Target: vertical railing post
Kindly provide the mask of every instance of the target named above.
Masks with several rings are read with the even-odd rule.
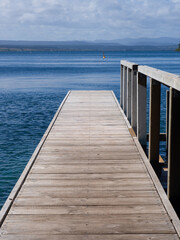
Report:
[[[137,81],[137,135],[138,139],[142,146],[145,151],[146,151],[147,133],[146,115],[146,111],[147,93],[147,79],[146,75],[142,74],[138,72]]]
[[[124,68],[124,67],[121,63],[121,72],[120,87],[120,104],[123,109],[123,99],[124,97],[123,98],[124,86],[124,78],[123,80],[124,76],[124,72],[123,74]]]
[[[169,124],[169,90],[167,90],[166,93],[166,151],[168,154],[168,138]]]
[[[154,169],[158,176],[160,173],[159,154],[159,145],[160,125],[160,101],[161,85],[159,82],[153,79],[150,79],[150,95],[149,122],[149,159]]]
[[[128,67],[124,66],[123,75],[123,81],[124,79],[123,84],[124,88],[123,89],[123,109],[125,114],[127,114],[127,68]]]
[[[129,67],[127,70],[127,118],[131,124],[131,70]]]
[[[180,184],[179,186],[180,180],[180,113],[179,115],[180,107],[180,92],[174,89],[170,88],[169,99],[169,130],[168,157],[168,196],[170,200],[174,207],[177,211],[180,210],[180,205],[179,207],[180,199]]]
[[[132,66],[131,77],[131,125],[133,129],[137,136],[137,75],[138,65],[134,65]]]

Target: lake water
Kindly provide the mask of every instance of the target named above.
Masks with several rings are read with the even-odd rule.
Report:
[[[180,52],[104,52],[107,58],[103,60],[101,52],[36,52],[32,53],[0,53],[0,209],[23,170],[35,148],[49,124],[58,107],[66,94],[68,90],[113,90],[119,100],[120,84],[120,60],[124,59],[135,62],[139,64],[152,66],[166,71],[180,75]],[[165,131],[165,94],[166,88],[162,86],[161,123],[161,132]],[[164,148],[164,144],[161,144],[161,153],[165,156]]]

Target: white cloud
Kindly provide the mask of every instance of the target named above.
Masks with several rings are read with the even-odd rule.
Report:
[[[27,22],[31,23],[35,22],[36,18],[35,14],[30,13],[26,13],[24,14],[20,17],[19,18],[20,23],[24,23]]]
[[[84,39],[86,40],[102,38],[107,39],[125,37],[131,37],[154,36],[155,34],[158,36],[179,36],[180,8],[180,0],[125,0],[91,0],[87,1],[81,0],[18,0],[14,1],[6,0],[0,0],[0,39],[7,39],[11,38],[16,39],[28,39],[41,40],[42,38],[45,40],[59,40]]]

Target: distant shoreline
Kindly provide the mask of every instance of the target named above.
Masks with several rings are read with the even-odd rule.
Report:
[[[180,51],[180,48],[179,50],[174,48],[156,47],[148,46],[150,47],[145,46],[139,47],[126,47],[122,48],[116,47],[105,47],[89,48],[67,48],[49,48],[39,47],[39,46],[34,48],[28,47],[0,47],[0,52],[74,52],[83,51],[81,52],[87,51],[91,51],[89,52],[96,51],[135,51]]]
[[[0,40],[0,52],[53,52],[88,51],[102,51],[100,52],[107,51],[146,51],[175,51],[177,48],[179,42],[179,38],[170,38],[164,37],[162,38],[141,38],[133,39],[129,38],[110,40],[81,41],[74,40],[68,41],[24,41],[20,40],[16,41],[10,40]]]
[[[57,52],[72,51],[96,51],[98,50],[82,49],[84,50],[80,49],[57,49],[41,48],[33,48],[35,49],[31,48],[1,48],[0,46],[0,52]]]

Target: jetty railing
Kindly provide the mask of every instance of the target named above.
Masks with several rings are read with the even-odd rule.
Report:
[[[148,158],[158,176],[160,172],[159,153],[159,143],[161,139],[166,140],[166,143],[168,155],[168,170],[167,193],[171,202],[177,211],[179,211],[180,195],[180,76],[146,66],[138,65],[134,63],[123,60],[121,62],[120,100],[120,104],[136,135],[144,150],[146,150],[147,140],[149,140]],[[160,133],[160,122],[161,84],[169,87],[169,91],[167,91],[166,100],[166,136]],[[149,111],[149,134],[147,134],[147,116],[146,112],[147,104],[147,77],[150,77],[150,88]]]

